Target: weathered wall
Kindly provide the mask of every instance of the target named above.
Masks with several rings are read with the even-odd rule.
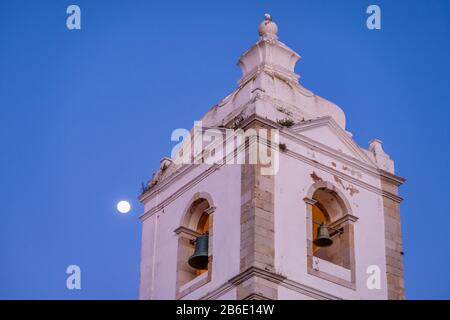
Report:
[[[212,196],[216,210],[214,214],[214,231],[212,247],[217,248],[213,253],[212,280],[194,292],[184,297],[186,299],[197,299],[220,286],[239,272],[240,250],[239,244],[240,238],[240,186],[236,185],[236,181],[240,181],[241,170],[240,166],[228,165],[222,167],[178,196],[169,204],[157,212],[159,215],[157,228],[155,256],[153,258],[153,242],[155,229],[156,213],[143,221],[142,263],[140,297],[142,299],[176,299],[176,284],[177,248],[178,238],[174,231],[179,225],[188,203],[197,192],[207,192]],[[206,166],[199,166],[188,174],[174,183],[159,195],[159,202],[163,201],[170,195],[204,171]],[[149,210],[155,205],[153,201],[145,205],[145,210]],[[152,274],[151,261],[155,261],[154,268],[155,276],[152,283]]]
[[[293,141],[285,140],[290,152],[281,154],[279,174],[275,177],[275,270],[290,279],[345,299],[387,299],[387,286],[385,272],[386,263],[384,246],[385,242],[385,228],[382,196],[366,188],[362,185],[357,185],[352,181],[346,180],[346,176],[357,178],[365,184],[379,188],[379,180],[353,168],[348,164],[332,158],[317,151],[309,150],[302,145],[298,145]],[[347,198],[353,215],[359,218],[354,224],[355,274],[356,272],[355,290],[340,285],[307,273],[307,230],[310,226],[306,218],[306,205],[304,200],[311,185],[320,180],[331,183]],[[366,270],[369,265],[378,265],[381,270],[381,290],[369,290],[366,285],[367,275]],[[305,162],[299,155],[302,155],[314,161]]]
[[[385,196],[383,198],[383,211],[384,211],[386,247],[386,268],[388,288],[388,298],[394,300],[404,299],[405,295],[403,267],[403,252],[401,231],[400,210],[400,204]],[[386,182],[382,182],[383,189],[392,191],[395,194],[397,194],[397,188],[390,185]]]

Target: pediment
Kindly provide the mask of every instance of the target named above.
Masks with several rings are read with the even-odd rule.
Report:
[[[376,166],[374,162],[369,157],[357,144],[352,138],[350,134],[341,128],[331,117],[327,116],[299,123],[290,128],[297,134],[307,138],[307,139],[311,140],[316,144],[321,145],[330,150],[336,153],[345,155],[345,156],[353,158],[368,164]]]

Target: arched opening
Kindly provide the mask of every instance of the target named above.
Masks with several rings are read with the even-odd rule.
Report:
[[[323,187],[314,191],[312,198],[314,202],[312,205],[312,220],[311,227],[312,241],[312,254],[313,256],[348,269],[351,269],[351,255],[352,233],[349,229],[348,220],[342,218],[347,215],[347,209],[343,200],[334,190]],[[325,225],[332,243],[330,246],[317,246],[314,241],[319,235],[319,227],[321,224]]]
[[[200,196],[204,194],[197,193],[189,203],[183,216],[181,222],[181,226],[175,230],[178,236],[177,280],[177,293],[179,297],[187,294],[192,286],[198,286],[210,281],[211,277],[212,245],[212,231],[213,225],[212,218],[212,214],[215,208],[211,204],[211,199],[207,193],[205,197]],[[198,242],[202,242],[200,246]]]

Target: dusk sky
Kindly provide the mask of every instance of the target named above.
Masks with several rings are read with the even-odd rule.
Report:
[[[257,27],[268,11],[279,26],[279,39],[303,57],[295,68],[304,87],[340,106],[346,113],[347,127],[358,144],[365,148],[372,138],[382,139],[384,149],[395,161],[396,173],[408,180],[400,189],[403,238],[406,298],[411,299],[450,299],[450,242],[449,238],[450,210],[447,206],[450,195],[449,130],[450,108],[450,0],[366,1],[360,0],[296,1],[120,1],[116,0],[42,1],[1,0],[0,5],[0,200],[0,299],[138,299],[141,224],[138,218],[144,209],[137,200],[141,183],[150,179],[162,156],[169,156],[175,143],[170,140],[173,129],[190,129],[195,121],[236,87],[241,71],[236,65],[239,56],[258,40]],[[82,290],[67,290],[65,269],[70,265],[80,265]],[[81,7],[81,30],[68,30],[66,9],[71,3]],[[372,3],[381,7],[381,30],[368,30],[366,9]],[[133,206],[126,216],[117,212],[116,203],[127,199]]]

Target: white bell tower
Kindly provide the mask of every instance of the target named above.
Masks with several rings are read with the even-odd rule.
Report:
[[[238,59],[243,73],[236,90],[210,109],[202,118],[202,130],[214,128],[218,133],[261,131],[277,134],[276,138],[245,139],[240,151],[247,155],[254,146],[267,145],[272,156],[272,174],[263,171],[265,164],[257,163],[200,162],[195,160],[209,158],[204,154],[194,154],[192,163],[178,163],[175,159],[163,158],[159,169],[139,199],[143,203],[140,293],[140,299],[404,299],[401,231],[398,188],[405,180],[395,174],[393,162],[383,150],[381,141],[373,139],[367,149],[359,146],[346,129],[345,113],[338,106],[316,95],[302,86],[294,69],[301,56],[278,40],[278,27],[267,14],[259,26],[259,40]],[[200,256],[195,265],[189,262],[194,252]],[[224,160],[238,150],[237,146],[223,156]],[[207,241],[196,240],[202,235]]]

